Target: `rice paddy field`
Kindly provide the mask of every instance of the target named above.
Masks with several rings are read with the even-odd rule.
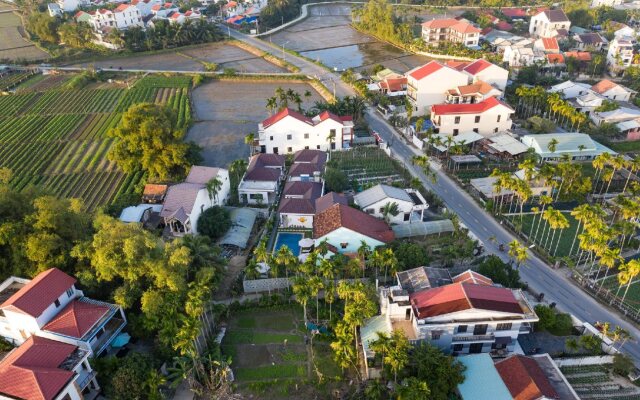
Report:
[[[19,191],[31,185],[39,186],[60,197],[82,198],[90,210],[112,203],[119,196],[134,192],[143,179],[143,172],[125,174],[113,163],[108,160],[107,155],[115,139],[107,137],[107,132],[118,124],[124,112],[132,105],[143,102],[154,102],[172,107],[178,116],[178,124],[183,127],[188,126],[191,116],[189,97],[190,77],[147,76],[134,83],[129,90],[114,84],[105,84],[78,90],[68,90],[58,83],[65,80],[57,78],[51,86],[45,83],[47,79],[38,75],[21,84],[22,89],[15,94],[0,96],[0,157],[0,167],[10,168],[13,173],[10,185]]]

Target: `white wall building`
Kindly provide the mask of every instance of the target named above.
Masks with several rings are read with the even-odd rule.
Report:
[[[437,61],[432,61],[422,66],[415,68],[407,73],[407,94],[410,101],[414,107],[414,115],[423,115],[428,114],[431,106],[435,104],[440,104],[446,101],[448,90],[459,86],[467,85],[469,80],[468,75],[453,68],[444,65]]]
[[[489,136],[499,132],[503,132],[509,130],[512,125],[511,115],[515,112],[512,108],[495,98],[489,98],[479,103],[471,104],[443,104],[431,106],[431,120],[438,133],[447,135],[456,136],[461,133],[474,132],[485,136]]]
[[[427,45],[433,45],[437,46],[442,41],[457,43],[461,43],[467,47],[477,47],[479,43],[480,35],[481,30],[466,20],[459,20],[451,18],[433,19],[422,24],[422,38]]]
[[[632,64],[634,55],[633,47],[635,40],[634,38],[626,36],[619,37],[615,37],[609,44],[607,55],[607,64],[611,72],[618,73],[627,68]]]
[[[138,9],[142,17],[145,17],[152,14],[152,7],[163,4],[163,0],[132,0],[131,3],[133,5]]]
[[[549,10],[542,11],[532,17],[530,21],[529,34],[540,37],[555,37],[558,30],[564,30],[569,31],[571,24],[571,22],[563,11],[559,9]]]
[[[569,80],[556,85],[555,85],[548,89],[548,92],[553,93],[560,93],[564,99],[573,99],[582,96],[591,92],[591,85],[579,82],[574,82]]]
[[[387,185],[380,184],[354,195],[354,203],[359,206],[361,210],[368,214],[380,219],[385,219],[383,212],[383,208],[388,204],[396,203],[398,215],[387,215],[387,221],[392,224],[397,224],[423,221],[424,211],[428,208],[428,204],[419,191],[412,189],[402,189]]]
[[[540,162],[560,160],[565,153],[573,160],[584,161],[593,159],[599,155],[606,152],[612,155],[616,154],[614,151],[591,139],[589,135],[580,133],[554,133],[550,134],[525,135],[520,139],[524,144],[533,149],[539,156]],[[549,149],[549,145],[553,140],[557,141],[553,152]]]
[[[228,170],[201,166],[193,166],[184,182],[169,187],[160,214],[169,228],[172,235],[179,236],[198,233],[197,227],[198,219],[203,211],[214,206],[220,206],[226,204],[230,190],[230,183]],[[219,181],[219,189],[210,193],[207,189],[207,184],[215,180]]]
[[[276,154],[267,154],[261,153],[251,157],[247,170],[238,187],[238,191],[239,201],[244,204],[257,205],[269,205],[274,203],[277,199],[280,188],[280,184],[284,178],[285,162],[284,156]]]
[[[140,11],[136,6],[129,4],[121,4],[113,10],[101,9],[89,12],[92,18],[88,21],[97,32],[106,28],[114,28],[120,30],[125,30],[131,27],[137,26],[142,28],[144,25]]]
[[[460,70],[468,75],[470,79],[469,83],[475,83],[480,81],[485,82],[504,92],[507,85],[509,74],[508,70],[498,66],[483,59],[479,59],[475,61],[467,64]]]
[[[349,147],[352,141],[354,125],[351,117],[340,117],[326,111],[312,118],[307,117],[293,110],[287,108],[264,120],[260,125],[258,130],[259,136],[258,142],[262,153],[277,154],[289,154],[305,149],[313,149],[325,151],[336,150],[341,150]]]
[[[629,102],[631,98],[637,94],[637,92],[622,85],[616,83],[608,79],[604,79],[599,82],[591,87],[592,91],[610,100],[621,101]]]

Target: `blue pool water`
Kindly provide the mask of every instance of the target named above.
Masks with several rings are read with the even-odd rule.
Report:
[[[305,236],[301,233],[279,232],[276,238],[274,249],[274,253],[278,251],[281,247],[285,245],[292,251],[293,255],[298,256],[300,253],[300,247],[298,243]]]

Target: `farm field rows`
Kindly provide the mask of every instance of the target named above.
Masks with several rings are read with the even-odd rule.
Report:
[[[180,126],[187,126],[191,118],[188,90],[191,81],[180,77],[146,77],[130,90],[117,88],[69,90],[57,89],[4,96],[0,96],[0,109],[5,110],[5,117],[0,117],[0,167],[8,167],[14,172],[9,185],[19,190],[31,185],[39,186],[61,197],[81,197],[90,210],[112,203],[119,196],[134,192],[144,178],[142,173],[124,174],[106,157],[115,139],[107,137],[107,132],[118,124],[123,113],[133,104],[144,102],[155,102],[171,106],[175,111]]]
[[[45,60],[49,58],[49,54],[37,47],[22,36],[21,29],[23,31],[22,22],[19,16],[10,12],[0,13],[0,39],[0,60],[26,60],[30,61]]]

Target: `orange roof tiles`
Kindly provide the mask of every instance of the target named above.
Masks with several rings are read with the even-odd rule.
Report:
[[[55,341],[35,336],[31,336],[18,348],[9,353],[0,363],[0,393],[13,398],[28,400],[54,400],[69,383],[74,376],[74,372],[58,368],[75,350],[76,346]]]
[[[483,59],[479,59],[464,67],[464,71],[472,75],[475,75],[484,70],[492,66],[493,66],[493,64]]]
[[[409,73],[409,76],[417,80],[420,80],[426,77],[443,68],[442,64],[436,61],[430,61],[430,62],[420,67],[415,69]]]
[[[500,105],[511,109],[511,108],[494,97],[489,98],[477,103],[467,104],[443,104],[433,105],[431,108],[432,113],[436,115],[445,115],[468,114],[478,114]]]
[[[320,238],[342,227],[382,242],[387,243],[393,241],[395,237],[393,232],[389,226],[383,221],[361,211],[343,204],[335,204],[322,212],[316,215],[313,228],[314,238]]]
[[[104,305],[94,304],[77,300],[73,300],[59,313],[49,322],[42,328],[45,330],[80,339],[84,337],[97,322],[105,315],[109,312],[109,307]]]
[[[470,283],[486,285],[493,285],[493,281],[489,278],[472,270],[468,270],[452,278],[453,282],[458,283]]]
[[[574,51],[570,51],[564,53],[565,58],[574,58],[580,61],[591,61],[591,53],[587,52]]]
[[[599,82],[591,87],[592,90],[600,94],[602,94],[615,87],[619,85],[618,84],[608,79],[604,79]]]
[[[547,54],[546,57],[548,61],[549,64],[561,64],[565,62],[564,57],[562,54]]]
[[[559,50],[559,46],[556,38],[555,37],[551,37],[547,38],[548,37],[544,37],[542,38],[541,38],[543,45],[544,49],[548,51],[557,51]]]
[[[514,355],[506,359],[496,362],[495,366],[512,396],[516,400],[536,400],[542,398],[559,399],[560,397],[551,384],[541,368],[536,361],[528,357],[520,355]]]
[[[27,314],[33,317],[37,317],[57,299],[68,289],[72,287],[77,280],[57,268],[53,268],[39,274],[27,284],[3,303],[0,308]]]

